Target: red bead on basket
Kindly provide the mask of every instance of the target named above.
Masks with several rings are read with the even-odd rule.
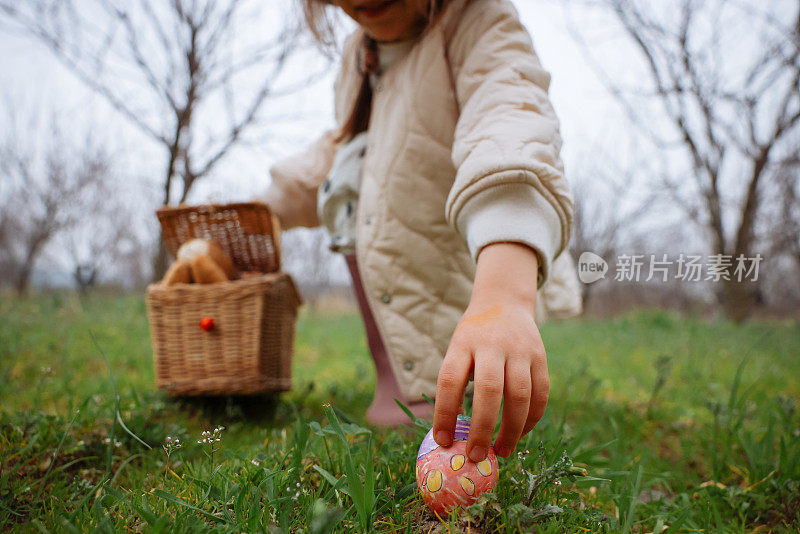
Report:
[[[207,332],[212,330],[214,328],[215,324],[213,318],[207,316],[202,318],[199,324],[201,329]]]

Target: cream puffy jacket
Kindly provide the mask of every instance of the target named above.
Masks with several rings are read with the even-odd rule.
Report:
[[[470,222],[491,212],[491,199],[499,194],[525,201],[527,221],[532,221],[526,241],[539,254],[539,287],[546,281],[553,261],[568,244],[573,208],[559,155],[561,144],[557,118],[547,96],[550,77],[538,60],[529,37],[509,0],[452,0],[436,25],[424,33],[410,51],[382,75],[374,90],[368,140],[358,201],[356,254],[365,290],[405,401],[419,400],[423,394],[434,397],[438,371],[454,330],[468,304],[474,277],[477,248],[469,244],[479,238],[480,228]],[[328,131],[305,153],[277,162],[270,171],[273,179],[264,199],[286,228],[319,225],[316,206],[318,189],[325,180],[337,151],[333,133]],[[361,79],[357,66],[360,29],[345,42],[341,68],[335,86],[335,114],[339,125],[349,116]],[[516,241],[513,228],[503,240]]]

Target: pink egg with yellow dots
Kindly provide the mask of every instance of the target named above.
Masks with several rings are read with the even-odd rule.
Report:
[[[440,515],[444,515],[457,506],[468,506],[474,503],[480,495],[493,490],[497,486],[499,465],[493,446],[489,447],[486,459],[476,463],[469,459],[466,454],[466,443],[470,426],[470,418],[459,415],[456,427],[454,441],[449,447],[440,447],[433,439],[432,430],[427,433],[420,446],[416,463],[416,475],[417,485],[424,501],[430,509]]]

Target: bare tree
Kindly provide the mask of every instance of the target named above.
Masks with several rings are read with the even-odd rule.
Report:
[[[20,295],[28,291],[33,269],[45,248],[57,235],[73,226],[84,214],[87,199],[97,198],[95,190],[108,178],[109,162],[106,152],[89,137],[79,148],[73,149],[73,142],[67,142],[54,118],[48,126],[48,132],[43,137],[46,146],[41,147],[36,143],[35,135],[29,131],[23,133],[13,118],[0,141],[0,223],[0,281],[12,285]],[[30,144],[20,145],[23,138]]]
[[[571,171],[575,208],[575,214],[570,247],[577,260],[583,252],[589,251],[601,257],[610,264],[614,263],[616,256],[622,252],[631,252],[630,247],[650,230],[645,223],[646,217],[658,206],[659,198],[653,191],[636,187],[639,172],[649,166],[642,156],[636,140],[629,140],[630,144],[625,151],[627,158],[623,162],[600,146],[594,146],[587,151],[592,156],[582,158],[579,167]],[[598,283],[581,284],[584,311],[589,310],[591,300]]]
[[[282,268],[291,274],[297,281],[300,289],[306,302],[313,307],[321,295],[330,291],[336,282],[337,262],[340,271],[345,272],[344,259],[338,254],[331,252],[329,248],[330,238],[326,229],[320,227],[312,229],[301,228],[290,230],[284,233],[282,239]]]
[[[119,195],[119,179],[102,181],[92,197],[86,199],[82,207],[82,216],[56,238],[52,246],[54,259],[53,263],[62,265],[72,273],[76,287],[82,294],[97,284],[115,283],[127,288],[140,287],[146,282],[146,274],[149,270],[147,258],[150,251],[148,235],[142,224],[142,202],[132,194]]]
[[[800,179],[800,163],[792,162],[777,170],[775,174],[775,180],[764,199],[765,204],[772,206],[765,221],[755,229],[756,239],[769,244],[766,255],[768,262],[764,274],[764,282],[759,289],[760,296],[771,312],[789,311],[791,315],[796,315],[800,307]]]
[[[800,162],[782,166],[776,173],[776,188],[774,200],[779,209],[775,211],[776,219],[769,227],[773,230],[771,254],[784,254],[793,259],[796,266],[800,268],[800,179]]]
[[[234,147],[244,141],[247,133],[263,119],[265,104],[270,98],[287,94],[305,85],[318,74],[304,70],[303,75],[287,83],[281,76],[288,59],[297,47],[299,33],[293,25],[278,19],[276,4],[252,0],[173,0],[166,2],[151,0],[89,0],[78,3],[71,0],[0,0],[0,11],[42,42],[85,84],[103,97],[123,116],[163,148],[165,155],[163,178],[163,203],[184,202],[197,181],[209,175]],[[154,277],[161,277],[167,266],[166,252],[162,241],[154,263]],[[176,191],[176,180],[180,180],[180,189]]]
[[[663,170],[663,185],[687,216],[707,234],[711,252],[734,260],[768,250],[769,243],[757,243],[755,229],[770,218],[764,214],[775,207],[764,204],[765,189],[776,184],[778,175],[800,150],[795,135],[800,124],[800,1],[758,2],[751,0],[682,0],[659,6],[640,0],[590,0],[580,3],[601,7],[615,19],[641,60],[648,86],[623,87],[624,72],[610,72],[608,61],[600,66],[581,31],[572,29],[604,83],[640,132],[651,140],[659,150],[682,154],[687,168]],[[720,295],[727,314],[736,321],[746,319],[757,299],[757,284],[742,282],[729,271],[729,280],[722,285]],[[798,173],[787,178],[792,188],[796,188]],[[652,103],[658,103],[657,117],[646,115],[656,110]]]

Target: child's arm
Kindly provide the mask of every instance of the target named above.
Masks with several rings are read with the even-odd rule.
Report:
[[[270,172],[273,181],[260,199],[267,204],[280,221],[281,229],[285,230],[298,226],[314,227],[320,224],[317,213],[317,190],[325,180],[331,168],[336,151],[335,131],[327,131],[302,153],[280,160],[271,167]]]
[[[445,206],[446,219],[465,239],[474,259],[481,247],[493,242],[510,241],[527,244],[538,253],[539,287],[547,279],[551,261],[567,246],[572,222],[571,192],[563,174],[563,163],[560,158],[561,140],[558,118],[548,96],[550,76],[540,63],[530,37],[509,0],[472,0],[466,4],[447,47],[460,111],[452,148],[452,159],[457,172]]]
[[[572,200],[560,157],[561,140],[558,119],[548,97],[550,77],[539,62],[530,37],[509,0],[475,0],[467,2],[447,48],[460,110],[451,156],[458,172],[445,206],[446,219],[464,237],[477,265],[473,294],[467,309],[453,335],[438,377],[433,436],[439,444],[448,445],[453,437],[455,418],[470,371],[474,371],[475,389],[472,426],[467,447],[473,458],[483,459],[504,398],[505,404],[496,450],[499,455],[509,456],[519,439],[542,417],[549,389],[545,352],[534,318],[537,287],[546,282],[551,262],[568,244],[572,220]]]
[[[526,434],[543,416],[549,393],[549,379],[545,352],[534,317],[536,300],[538,259],[532,248],[516,243],[493,243],[483,248],[479,254],[473,292],[469,305],[456,329],[439,373],[434,418],[434,438],[441,445],[447,446],[451,442],[463,394],[470,372],[474,373],[475,387],[471,428],[467,445],[467,455],[476,462],[486,457],[502,401],[505,397],[502,420],[495,448],[498,455],[509,456],[522,435]]]

